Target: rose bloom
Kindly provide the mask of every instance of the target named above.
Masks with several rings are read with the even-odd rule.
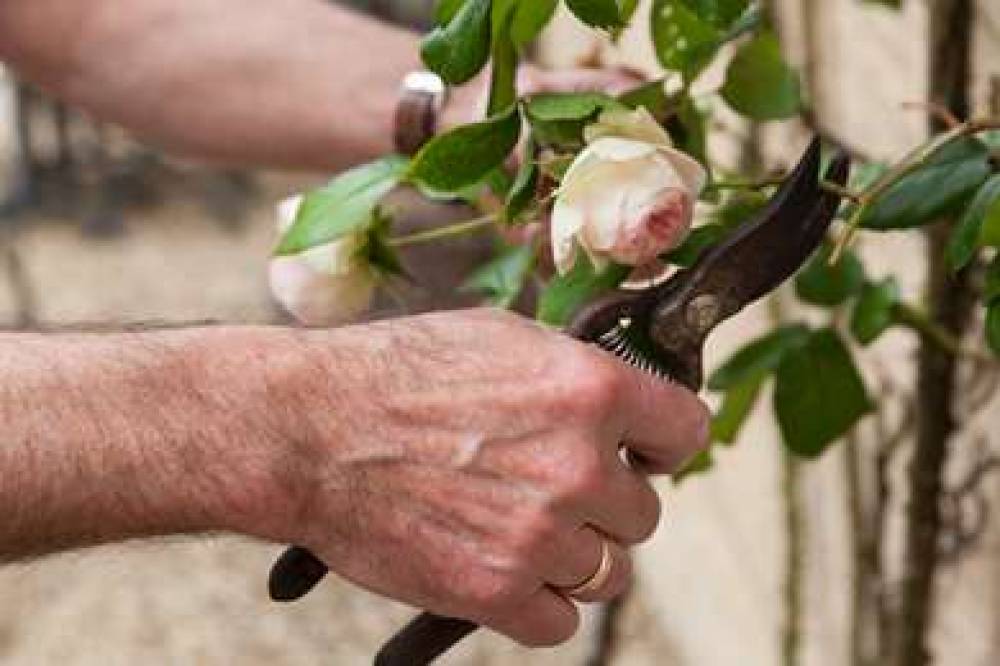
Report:
[[[578,247],[582,247],[597,268],[602,268],[610,260],[629,266],[643,266],[682,243],[691,226],[695,202],[706,181],[706,172],[698,162],[672,147],[669,136],[644,108],[634,111],[606,111],[586,132],[587,146],[576,158],[566,173],[557,194],[552,216],[551,232],[555,265],[560,274],[570,271],[576,262]]]
[[[302,324],[309,326],[329,326],[354,322],[369,309],[377,284],[376,276],[360,255],[364,240],[361,236],[351,235],[328,244],[312,248],[296,255],[276,257],[271,260],[269,268],[270,289],[277,301]],[[282,201],[277,208],[279,233],[283,234],[292,226],[303,197],[297,196]]]

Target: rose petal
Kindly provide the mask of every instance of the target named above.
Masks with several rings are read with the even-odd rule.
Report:
[[[627,161],[643,157],[661,150],[667,149],[648,143],[631,139],[612,137],[605,137],[597,140],[588,146],[584,152],[589,152],[604,160],[621,161]]]
[[[596,122],[585,128],[585,140],[589,143],[595,142],[603,137],[617,137],[636,140],[658,146],[667,147],[672,146],[672,142],[666,131],[644,107],[633,110],[609,110],[602,113]]]
[[[369,308],[376,286],[375,276],[362,265],[357,270],[339,275],[333,275],[315,269],[300,257],[277,257],[270,262],[269,273],[271,290],[276,300],[301,323],[310,326],[330,326],[354,321]]]
[[[570,203],[557,199],[552,213],[550,226],[551,242],[554,263],[559,274],[563,275],[570,271],[575,263],[577,254],[577,247],[576,236],[583,227],[584,219],[582,212]]]
[[[704,167],[696,160],[684,153],[672,148],[661,148],[660,153],[669,160],[676,172],[680,177],[686,188],[694,198],[698,197],[707,183],[707,173]]]
[[[304,195],[294,195],[283,200],[276,206],[277,220],[277,225],[279,234],[284,234],[290,229],[294,222],[300,207],[304,199]]]

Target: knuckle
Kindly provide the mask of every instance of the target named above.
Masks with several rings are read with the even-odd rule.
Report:
[[[571,376],[569,381],[562,383],[563,389],[561,396],[563,404],[559,405],[570,413],[590,419],[603,420],[613,411],[621,391],[623,381],[621,369],[611,360],[606,358],[598,351],[584,348],[578,352],[577,358],[571,363],[570,370]]]
[[[595,446],[586,446],[581,450],[577,450],[564,461],[560,492],[561,499],[574,500],[593,497],[603,492],[606,485],[605,481],[606,471],[600,455]]]
[[[551,510],[543,506],[535,506],[523,512],[517,524],[517,530],[512,538],[515,558],[525,567],[539,550],[548,547],[558,535],[558,523]]]
[[[478,614],[488,617],[498,616],[517,602],[516,587],[511,578],[506,576],[489,573],[481,574],[472,577],[466,586],[464,602]]]

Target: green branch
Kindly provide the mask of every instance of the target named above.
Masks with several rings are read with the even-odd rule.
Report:
[[[482,217],[404,236],[397,237],[389,240],[388,244],[395,248],[410,246],[454,237],[479,231],[493,225],[497,222],[497,214],[491,214]]]
[[[856,207],[847,222],[847,229],[838,241],[830,258],[831,265],[837,263],[859,229],[864,216],[871,205],[905,177],[925,166],[929,159],[954,141],[986,131],[1000,129],[1000,118],[989,117],[958,124],[914,149],[892,168],[856,198]]]
[[[909,328],[944,351],[956,357],[967,357],[981,362],[992,363],[997,362],[993,357],[978,350],[966,348],[954,334],[936,322],[926,313],[911,304],[901,302],[896,305],[895,312],[896,321],[901,325]]]

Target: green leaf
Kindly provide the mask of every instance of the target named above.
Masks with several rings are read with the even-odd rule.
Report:
[[[809,329],[801,325],[789,325],[778,328],[741,349],[710,377],[707,386],[711,391],[728,391],[739,385],[761,379],[774,372],[790,352],[804,345],[810,337]]]
[[[439,192],[454,192],[483,178],[491,171],[502,164],[517,142],[521,125],[517,107],[511,107],[508,111],[494,116],[483,122],[459,127],[436,137],[426,144],[414,158],[408,173],[409,179]]]
[[[587,25],[599,28],[619,28],[625,25],[620,7],[617,0],[566,0],[566,5],[574,15]]]
[[[581,256],[571,271],[565,275],[555,277],[541,294],[536,317],[542,322],[554,326],[564,326],[568,324],[575,313],[584,305],[600,294],[617,287],[631,272],[631,268],[612,264],[603,271],[597,273],[588,258]]]
[[[1000,253],[992,261],[987,270],[984,281],[983,299],[986,303],[990,303],[1000,300]]]
[[[525,102],[526,111],[530,118],[548,122],[571,120],[587,120],[603,109],[621,106],[619,102],[610,96],[596,92],[570,92],[568,93],[542,93],[531,96]]]
[[[619,95],[618,101],[630,109],[645,108],[655,118],[661,119],[666,116],[670,108],[670,99],[665,90],[665,83],[663,79],[658,79],[629,90]]]
[[[493,169],[480,179],[451,192],[438,191],[419,182],[414,183],[421,195],[435,202],[462,202],[474,207],[480,203],[482,197],[488,192],[492,192],[495,196],[505,198],[508,193],[513,181],[511,177],[503,167],[503,165]]]
[[[743,15],[749,5],[749,0],[682,0],[683,4],[693,11],[699,18],[720,28],[727,28]]]
[[[508,223],[514,223],[533,201],[536,193],[539,177],[539,169],[536,159],[536,147],[533,139],[528,139],[525,144],[520,166],[513,185],[505,201],[504,220]]]
[[[396,250],[389,242],[389,234],[394,220],[380,208],[376,208],[373,213],[372,223],[368,229],[363,251],[367,264],[382,273],[389,275],[402,276],[407,274]]]
[[[493,0],[493,30],[491,51],[492,59],[491,81],[487,109],[487,116],[493,116],[513,106],[517,101],[516,79],[518,64],[518,53],[511,34],[513,16],[518,5],[516,0]]]
[[[464,292],[480,292],[485,294],[492,305],[505,308],[511,307],[523,290],[527,280],[531,275],[535,262],[535,248],[530,245],[509,247],[495,259],[475,272],[459,289]]]
[[[515,13],[511,32],[514,43],[518,49],[523,49],[535,40],[552,18],[558,5],[558,0],[521,0]]]
[[[980,134],[980,138],[988,148],[992,151],[1000,150],[1000,130],[992,130]]]
[[[729,106],[740,114],[759,121],[776,120],[791,117],[798,113],[802,105],[801,88],[797,72],[785,62],[777,37],[769,32],[762,32],[739,50],[729,65],[721,92],[723,98]]]
[[[985,223],[990,215],[995,215],[1000,219],[1000,173],[989,178],[980,188],[952,233],[947,249],[948,264],[953,271],[957,271],[965,267],[975,256],[980,247]]]
[[[280,255],[295,254],[319,245],[326,244],[365,227],[372,222],[372,214],[379,201],[398,185],[408,166],[407,160],[399,156],[390,156],[368,164],[354,168],[335,177],[326,186],[307,195],[300,206],[294,223],[281,240],[275,254]]]
[[[730,230],[720,224],[714,223],[709,223],[696,228],[690,232],[682,245],[663,256],[663,260],[670,264],[685,268],[692,266],[705,251],[722,240],[729,234]]]
[[[871,283],[866,283],[854,307],[850,324],[850,328],[853,335],[861,344],[866,345],[870,344],[883,334],[894,322],[895,309],[900,299],[900,292],[898,283],[895,278],[889,277],[879,282]]]
[[[767,198],[760,193],[752,192],[737,192],[729,197],[724,205],[717,207],[713,213],[713,221],[693,229],[682,245],[661,258],[668,263],[682,267],[691,267],[706,250],[725,239],[735,229],[752,217],[767,204]]]
[[[728,444],[734,444],[742,428],[758,399],[765,377],[761,376],[755,377],[751,376],[746,380],[730,387],[726,392],[720,409],[714,416],[711,424],[712,440]]]
[[[856,166],[852,166],[850,177],[850,190],[860,192],[868,189],[876,183],[888,171],[889,166],[882,162],[865,162]]]
[[[466,0],[438,0],[435,6],[434,15],[435,24],[439,26],[445,26],[451,21],[459,10],[465,4]]]
[[[786,354],[778,368],[774,399],[775,410],[785,444],[795,454],[808,457],[816,457],[823,453],[829,444],[846,434],[871,407],[864,384],[847,348],[834,330],[827,328],[811,333],[806,343],[792,349]]]
[[[682,73],[689,80],[693,79],[712,58],[723,39],[723,33],[710,23],[702,19],[682,0],[654,0],[651,16],[651,34],[655,52],[660,63],[665,69]]]
[[[986,326],[986,337],[988,345],[994,354],[1000,357],[1000,301],[995,301],[987,307]]]
[[[707,115],[699,110],[690,96],[684,95],[676,104],[675,113],[669,117],[665,126],[675,146],[704,165],[707,164]]]
[[[996,197],[993,201],[987,208],[985,212],[979,239],[979,243],[983,246],[1000,248],[1000,197]],[[991,183],[1000,178],[1000,174],[993,176]]]
[[[979,140],[967,137],[952,142],[932,156],[924,167],[907,175],[874,202],[863,216],[862,223],[865,228],[880,230],[908,229],[930,223],[960,208],[990,175],[989,156],[986,146]]]
[[[725,203],[714,211],[713,219],[727,228],[732,229],[742,225],[755,216],[768,204],[769,200],[765,194],[755,191],[736,191],[726,199]]]
[[[587,124],[603,110],[622,106],[617,100],[601,93],[591,92],[582,93],[542,93],[528,98],[524,103],[526,114],[537,139],[540,145],[572,149],[582,146],[584,142],[583,133]]]
[[[759,4],[752,6],[730,25],[727,30],[722,39],[722,43],[727,43],[735,40],[746,34],[756,32],[761,26],[766,25],[767,20],[764,12]]]
[[[639,6],[641,0],[618,0],[623,25],[627,26],[631,21]]]
[[[711,448],[707,448],[697,453],[684,463],[679,470],[672,475],[672,480],[676,486],[691,477],[703,474],[711,470],[714,465],[714,458]]]
[[[845,252],[839,261],[834,265],[830,265],[830,249],[826,248],[816,254],[803,270],[799,272],[795,279],[796,293],[801,300],[814,305],[825,307],[835,307],[861,291],[866,279],[863,265],[853,252]]]
[[[421,56],[426,66],[440,76],[449,84],[456,85],[467,82],[482,70],[489,58],[491,39],[491,0],[467,0],[454,14],[446,25],[439,26],[426,36],[421,45]]]

